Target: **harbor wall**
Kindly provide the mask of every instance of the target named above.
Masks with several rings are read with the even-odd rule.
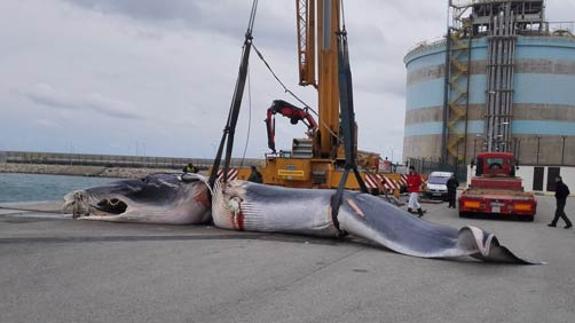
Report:
[[[20,173],[43,174],[123,178],[138,178],[151,173],[181,171],[186,164],[192,163],[205,174],[213,163],[213,159],[178,158],[166,157],[132,156],[85,154],[52,153],[36,152],[0,151],[0,173]],[[231,163],[232,167],[259,165],[264,161],[257,159],[233,159]]]

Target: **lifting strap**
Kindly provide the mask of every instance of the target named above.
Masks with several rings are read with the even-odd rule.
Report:
[[[356,139],[355,122],[355,117],[353,101],[352,77],[349,62],[347,35],[344,25],[341,31],[337,32],[338,46],[338,61],[339,83],[341,124],[344,146],[346,161],[345,159],[344,173],[340,180],[337,191],[332,197],[331,202],[332,220],[337,229],[344,235],[347,234],[339,228],[338,213],[342,203],[344,190],[350,171],[354,171],[353,172],[362,192],[367,193],[367,188],[358,170],[356,160],[357,150],[355,146]]]
[[[234,140],[237,123],[242,101],[246,81],[253,38],[252,34],[258,2],[258,0],[254,0],[252,6],[250,17],[242,51],[242,56],[237,79],[226,124],[224,128],[223,133],[214,163],[210,175],[209,182],[209,186],[213,189],[217,178],[217,174],[219,169],[223,152],[225,145],[226,151],[223,170],[223,182],[227,182],[228,172],[230,165],[231,157],[233,150]]]

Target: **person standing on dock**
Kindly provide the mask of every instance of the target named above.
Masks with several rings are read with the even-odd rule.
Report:
[[[410,166],[409,170],[409,174],[407,180],[407,189],[409,193],[408,212],[413,213],[413,210],[416,209],[419,217],[422,217],[424,213],[418,201],[419,193],[421,189],[422,184],[421,176],[416,172],[414,167]]]
[[[183,172],[186,173],[198,173],[199,169],[195,166],[194,167],[193,163],[189,163],[183,168]]]
[[[556,186],[555,195],[556,199],[557,207],[554,219],[552,221],[548,226],[551,227],[556,227],[559,218],[562,218],[567,225],[563,228],[568,229],[572,227],[572,223],[566,215],[565,213],[565,209],[567,198],[570,194],[568,186],[564,184],[561,177],[557,175],[556,179]]]
[[[457,188],[459,185],[459,183],[454,175],[452,175],[449,179],[446,184],[447,188],[447,198],[449,203],[448,208],[456,208],[456,192]]]
[[[263,181],[262,174],[257,170],[256,166],[251,165],[251,173],[248,179],[248,181],[256,183],[263,183]]]

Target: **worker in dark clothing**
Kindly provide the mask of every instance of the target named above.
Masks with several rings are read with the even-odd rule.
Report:
[[[183,172],[186,173],[198,173],[199,169],[192,164],[194,163],[189,163],[183,168]]]
[[[263,183],[263,181],[262,174],[257,170],[256,166],[251,166],[251,173],[248,179],[248,181],[256,183]]]
[[[547,226],[554,227],[555,228],[560,217],[565,221],[566,225],[564,228],[568,229],[572,227],[572,223],[566,215],[565,213],[565,209],[567,198],[570,194],[569,188],[563,182],[561,177],[557,175],[556,180],[556,189],[555,194],[557,205],[555,216],[551,223]]]
[[[458,185],[459,187],[459,183],[453,174],[449,179],[446,184],[448,192],[447,193],[447,198],[449,203],[448,208],[456,208],[456,192]]]

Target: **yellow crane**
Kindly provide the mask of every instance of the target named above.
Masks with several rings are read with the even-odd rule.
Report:
[[[291,151],[275,152],[275,146],[272,153],[266,155],[265,162],[261,169],[263,183],[273,185],[298,188],[337,188],[342,180],[346,158],[341,132],[342,128],[340,110],[340,77],[338,67],[339,52],[338,47],[338,34],[341,30],[341,0],[296,0],[299,73],[299,85],[304,86],[312,86],[317,90],[318,96],[317,107],[319,119],[316,129],[308,128],[307,138],[294,138]],[[354,123],[352,128],[353,136],[353,156],[360,168],[359,174],[363,179],[369,173],[374,174],[378,172],[380,156],[374,153],[358,152],[356,143],[357,129]],[[362,184],[353,176],[345,176],[345,189],[359,189]],[[246,180],[252,171],[247,168],[238,169],[237,178]],[[244,49],[249,54],[251,43],[251,31],[248,27]],[[230,112],[230,119],[235,120],[233,103]],[[228,122],[227,128],[235,129],[234,121]],[[236,89],[232,102],[237,101],[236,94],[243,94]],[[376,190],[382,187],[372,185],[370,188]],[[221,156],[219,152],[216,158],[216,164]],[[268,137],[270,133],[270,126],[268,122]],[[271,107],[268,111],[268,120],[270,116]],[[244,63],[240,66],[240,75]],[[292,118],[292,124],[298,121]],[[230,135],[233,141],[233,129]],[[219,149],[222,150],[224,139]],[[274,109],[274,114],[280,109]],[[292,105],[292,109],[298,109]]]
[[[337,188],[344,170],[345,155],[340,134],[340,103],[338,81],[338,59],[337,34],[340,29],[341,5],[340,0],[296,0],[299,73],[299,85],[304,86],[312,86],[317,89],[318,99],[317,103],[319,119],[317,131],[307,138],[294,138],[291,152],[281,152],[277,154],[268,154],[262,168],[263,182],[268,184],[302,188]],[[372,153],[360,152],[359,157],[362,169],[377,172],[380,155]],[[346,189],[358,189],[359,185],[354,177],[349,177],[346,183]],[[242,170],[240,178],[246,174]]]

